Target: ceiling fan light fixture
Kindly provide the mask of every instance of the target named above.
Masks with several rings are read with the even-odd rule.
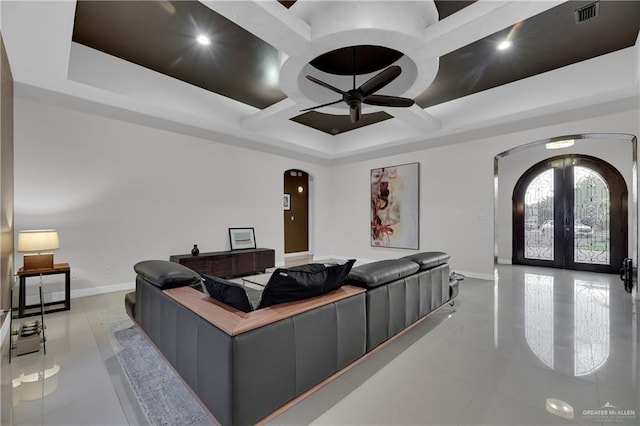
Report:
[[[207,36],[203,34],[199,34],[196,38],[196,40],[200,45],[207,46],[211,44],[211,39]]]

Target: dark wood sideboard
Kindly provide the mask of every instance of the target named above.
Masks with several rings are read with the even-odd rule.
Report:
[[[254,249],[201,253],[197,257],[190,254],[176,255],[170,256],[170,261],[181,264],[201,274],[208,274],[223,278],[228,278],[259,273],[275,266],[275,250],[262,248]]]

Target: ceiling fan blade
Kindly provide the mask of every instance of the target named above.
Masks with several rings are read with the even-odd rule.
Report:
[[[332,102],[316,106],[300,110],[300,112],[304,112],[317,109],[328,106],[336,104],[342,102],[342,100],[338,100],[333,102]]]
[[[361,85],[359,89],[365,98],[370,95],[379,90],[388,84],[400,75],[402,70],[400,66],[394,65],[384,70]]]
[[[360,119],[361,115],[361,105],[358,101],[358,103],[350,105],[350,118],[352,123],[356,123]]]
[[[370,95],[363,100],[363,103],[370,105],[382,106],[395,107],[410,107],[415,103],[413,99],[401,97],[381,95]]]
[[[317,79],[316,78],[306,74],[306,78],[311,81],[328,89],[340,94],[344,95],[348,94],[347,93],[329,84]]]

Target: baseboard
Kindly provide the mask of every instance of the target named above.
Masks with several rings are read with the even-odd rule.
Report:
[[[127,282],[113,285],[80,289],[72,290],[71,293],[71,299],[89,296],[120,291],[131,290],[135,290],[135,282]],[[63,292],[58,293],[63,297]]]
[[[105,286],[87,288],[71,290],[70,298],[73,299],[90,296],[126,290],[135,290],[135,282],[124,283]],[[45,303],[49,300],[62,301],[64,300],[64,292],[58,290],[58,292],[45,293]],[[40,302],[37,294],[26,296],[26,305],[32,305],[37,304]]]
[[[502,258],[498,258],[498,264],[505,264],[509,265],[512,264],[512,259]]]
[[[284,254],[284,258],[296,257],[311,256],[313,255],[313,253],[309,251],[304,251],[306,252],[300,252],[286,253]]]

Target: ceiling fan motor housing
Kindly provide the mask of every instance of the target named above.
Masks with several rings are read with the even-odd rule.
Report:
[[[353,105],[356,105],[362,102],[364,98],[360,90],[349,90],[346,95],[343,95],[343,101],[347,103],[350,107],[353,107]]]

